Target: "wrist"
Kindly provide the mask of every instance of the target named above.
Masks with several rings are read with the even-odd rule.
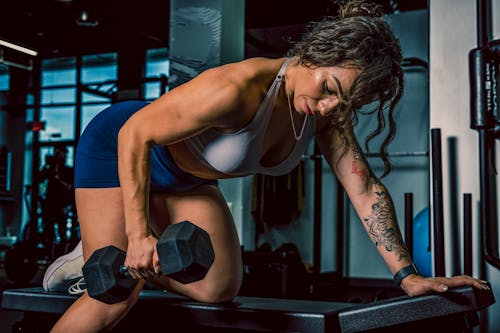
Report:
[[[132,241],[134,240],[147,238],[150,234],[149,230],[141,228],[133,228],[135,229],[127,230],[126,233],[127,238],[130,242],[131,239]]]
[[[394,274],[394,280],[397,285],[400,286],[404,279],[411,275],[419,275],[418,269],[417,268],[413,262],[411,264],[402,268]]]

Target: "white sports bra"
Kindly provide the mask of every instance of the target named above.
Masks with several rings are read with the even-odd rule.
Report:
[[[201,133],[186,140],[185,144],[195,157],[208,167],[228,175],[241,176],[257,173],[275,176],[285,174],[293,170],[301,160],[302,156],[315,132],[315,121],[307,121],[302,138],[296,141],[289,156],[277,165],[265,167],[260,164],[260,153],[263,140],[280,88],[286,68],[291,60],[291,57],[285,61],[259,107],[252,121],[245,127],[235,133],[224,133],[214,128],[208,129]]]

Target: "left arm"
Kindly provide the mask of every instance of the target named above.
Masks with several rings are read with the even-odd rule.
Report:
[[[327,128],[317,134],[317,140],[323,155],[343,186],[368,234],[393,275],[400,270],[412,263],[408,250],[403,240],[397,221],[394,206],[390,195],[386,188],[374,175],[362,153],[352,129],[345,130],[345,143],[337,130]],[[408,295],[413,296],[428,293],[434,291],[444,291],[449,287],[464,285],[473,285],[479,288],[483,287],[482,281],[466,276],[447,278],[425,278],[412,274],[402,280],[401,286]]]

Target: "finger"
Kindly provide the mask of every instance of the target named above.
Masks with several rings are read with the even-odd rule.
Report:
[[[136,270],[136,274],[138,278],[142,280],[146,280],[148,277],[147,273],[145,271],[141,270],[137,271]]]
[[[153,279],[157,277],[157,274],[153,271],[155,270],[147,269],[143,271],[142,270],[142,275],[147,279]]]
[[[154,270],[156,278],[157,277],[161,275],[161,266],[159,264],[155,264],[157,265],[154,265]]]
[[[129,271],[132,278],[137,279],[145,280],[146,279],[150,276],[149,275],[144,269],[130,268],[128,268]]]
[[[130,273],[130,276],[134,279],[140,279],[140,277],[135,269],[129,267],[127,268],[129,273]]]
[[[465,286],[469,285],[479,289],[489,290],[490,288],[487,282],[479,279],[473,278],[469,276],[463,275],[465,276],[458,276],[447,278],[436,278],[435,280],[443,285],[445,285],[450,288]]]
[[[459,276],[448,279],[450,280],[449,285],[455,287],[463,285],[470,285],[474,287],[479,289],[490,290],[490,288],[488,282],[475,278],[468,276]]]
[[[153,262],[153,266],[154,272],[156,276],[160,275],[161,271],[160,261],[159,258],[158,254],[155,247],[155,249],[153,255],[153,259],[152,257]]]

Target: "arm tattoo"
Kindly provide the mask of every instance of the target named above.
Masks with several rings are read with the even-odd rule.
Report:
[[[373,186],[371,185],[380,184],[378,180],[367,166],[368,164],[362,153],[360,148],[358,144],[352,142],[351,147],[354,159],[352,163],[351,173],[358,175],[363,181],[366,181],[368,186]]]
[[[369,234],[376,246],[382,246],[389,252],[393,252],[398,256],[398,260],[410,259],[410,256],[401,236],[394,214],[394,210],[392,202],[389,196],[384,190],[380,192],[375,192],[377,196],[377,201],[372,206],[372,211],[370,216],[364,219],[364,221],[367,225],[369,230]]]

